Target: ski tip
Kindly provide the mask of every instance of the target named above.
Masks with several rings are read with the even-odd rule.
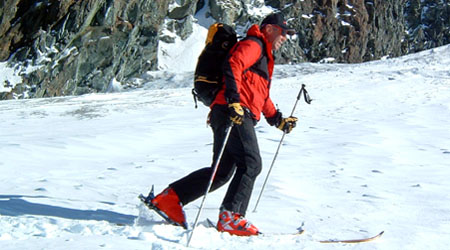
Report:
[[[333,240],[324,240],[318,242],[322,243],[358,243],[369,242],[377,239],[381,237],[384,233],[384,231],[381,231],[381,232],[374,236],[370,237],[357,239],[343,240],[337,240],[339,239]]]

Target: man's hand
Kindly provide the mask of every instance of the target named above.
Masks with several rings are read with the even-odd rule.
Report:
[[[295,126],[296,126],[296,122],[298,121],[298,118],[291,116],[289,117],[280,119],[278,123],[276,124],[277,128],[285,132],[286,133],[290,133]]]
[[[244,111],[240,104],[241,103],[230,103],[232,104],[228,104],[228,106],[230,113],[230,118],[233,123],[237,125],[241,125],[243,121],[244,115]]]

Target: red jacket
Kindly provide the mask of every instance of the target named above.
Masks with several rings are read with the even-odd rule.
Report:
[[[238,102],[244,107],[248,108],[256,120],[260,120],[261,111],[267,119],[275,116],[277,111],[273,103],[270,98],[269,93],[270,86],[274,65],[274,61],[272,53],[272,44],[268,42],[260,30],[258,25],[254,25],[247,31],[247,38],[239,42],[232,48],[224,65],[224,78],[225,82],[224,86],[217,95],[215,101],[211,104],[211,108],[217,104],[225,104]],[[262,52],[265,48],[265,53]]]

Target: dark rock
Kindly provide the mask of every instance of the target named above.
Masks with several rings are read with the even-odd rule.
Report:
[[[0,47],[9,49],[2,50],[2,59],[9,58],[10,64],[19,64],[31,61],[32,65],[40,65],[39,69],[24,77],[23,86],[34,86],[29,93],[29,97],[45,97],[65,95],[73,95],[96,92],[104,92],[113,78],[125,84],[133,78],[149,70],[156,70],[157,62],[158,34],[167,12],[169,1],[148,1],[100,0],[72,1],[68,0],[58,1],[21,1],[9,1],[11,6],[10,12],[4,12],[2,18],[8,22],[2,22]],[[20,86],[16,86],[15,92],[24,89]],[[10,27],[5,29],[5,23],[9,23]]]

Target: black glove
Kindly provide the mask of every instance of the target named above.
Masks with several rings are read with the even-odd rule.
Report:
[[[244,111],[240,103],[230,103],[232,104],[228,104],[228,106],[230,113],[230,119],[233,123],[237,125],[241,125],[243,121],[244,115]]]

